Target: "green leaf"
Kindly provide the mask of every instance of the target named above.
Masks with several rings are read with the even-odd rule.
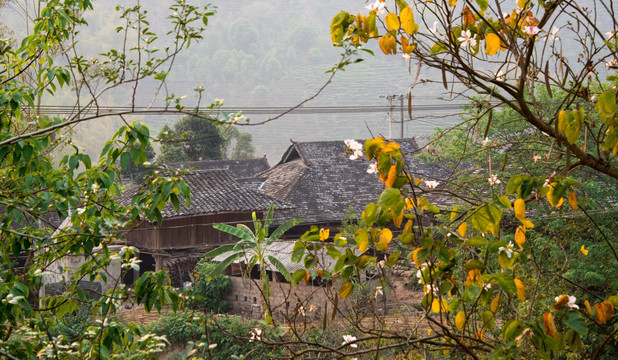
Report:
[[[225,253],[233,251],[236,245],[234,244],[227,244],[229,245],[224,245],[210,251],[203,256],[205,258],[212,258]]]
[[[504,273],[499,273],[494,275],[483,275],[484,281],[486,278],[486,282],[492,282],[494,281],[503,288],[503,290],[509,294],[513,295],[517,293],[517,288],[514,281],[513,277],[511,275]]]
[[[479,236],[475,236],[465,241],[465,245],[477,247],[483,247],[487,245],[488,244],[488,240],[484,237]]]
[[[479,7],[481,11],[482,12],[486,10],[488,6],[488,0],[476,0],[476,2]]]
[[[500,223],[503,213],[503,211],[490,204],[487,204],[479,208],[469,217],[469,221],[475,229],[482,233],[491,232],[494,236],[498,236]]]
[[[288,230],[295,226],[296,225],[303,222],[305,218],[299,217],[297,218],[291,219],[287,221],[283,224],[281,225],[270,235],[269,239],[270,240],[266,243],[269,244],[279,239],[280,236]]]
[[[305,250],[305,246],[303,242],[299,240],[300,241],[296,241],[293,250],[291,258],[291,261],[298,263],[302,258],[304,254]]]
[[[241,239],[252,242],[255,242],[255,237],[248,234],[244,231],[235,227],[225,224],[215,224],[214,223],[213,228],[230,234]]]
[[[529,177],[524,175],[518,174],[511,176],[506,186],[506,193],[509,194],[515,194],[524,181],[525,180],[529,178]]]
[[[514,341],[518,336],[522,334],[525,327],[523,323],[519,320],[514,319],[507,322],[504,327],[503,334],[503,338],[505,342]]]
[[[216,276],[222,274],[225,269],[243,254],[242,252],[238,252],[238,253],[233,254],[228,257],[222,261],[214,268],[212,270],[209,276]]]
[[[585,319],[581,313],[577,311],[568,311],[568,317],[565,321],[565,324],[578,333],[582,336],[586,336],[588,329]]]
[[[398,202],[401,200],[401,193],[399,189],[393,188],[386,188],[381,194],[378,199],[378,205],[382,206],[383,207],[392,207]]]
[[[491,330],[490,331],[494,329],[495,325],[495,316],[491,311],[487,310],[481,313],[483,327],[485,329]]]
[[[617,110],[616,97],[614,90],[610,88],[602,93],[599,97],[596,107],[600,117],[605,124],[609,126],[616,125],[616,121],[615,114]]]
[[[430,54],[437,54],[448,50],[448,46],[441,42],[437,42],[437,43],[433,45],[430,51]]]
[[[277,270],[283,275],[285,279],[289,282],[291,281],[291,276],[288,270],[287,269],[280,260],[275,257],[271,255],[268,255],[267,258],[272,265],[274,265]]]
[[[306,275],[306,270],[304,269],[298,269],[292,274],[291,279],[291,284],[294,285],[298,284],[299,282],[303,280]]]
[[[483,270],[485,267],[484,263],[481,261],[477,259],[471,259],[473,260],[469,260],[464,266],[465,269],[467,270],[471,270],[476,269]]]
[[[353,282],[349,281],[345,281],[341,286],[339,292],[339,296],[344,299],[350,296],[352,293],[354,286]]]

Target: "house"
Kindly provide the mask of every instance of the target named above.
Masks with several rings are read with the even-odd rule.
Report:
[[[232,177],[238,181],[254,178],[256,175],[269,169],[270,166],[265,156],[264,158],[229,160],[213,160],[197,161],[181,162],[168,164],[170,168],[185,169],[208,170],[227,170]]]
[[[282,157],[280,162],[270,169],[255,176],[264,179],[258,189],[266,195],[293,205],[295,209],[292,217],[305,217],[305,222],[288,234],[298,237],[307,230],[310,225],[315,225],[336,231],[351,209],[354,214],[359,215],[368,203],[375,202],[383,189],[383,184],[376,174],[367,173],[369,164],[366,159],[352,160],[345,153],[346,146],[343,141],[320,141],[316,142],[293,142]],[[424,163],[414,156],[421,151],[413,138],[393,140],[399,143],[406,160],[406,170],[412,177],[442,182],[450,176],[450,171],[440,164]],[[432,200],[443,201],[434,196]]]
[[[191,204],[187,208],[182,201],[177,212],[169,203],[161,212],[163,220],[161,224],[144,221],[126,233],[127,243],[138,248],[140,252],[141,271],[167,269],[172,277],[174,286],[189,280],[188,275],[197,261],[205,252],[221,245],[237,241],[232,236],[214,229],[212,224],[223,223],[234,225],[244,223],[250,226],[253,211],[260,218],[264,217],[271,203],[275,203],[276,208],[283,212],[291,210],[292,206],[285,202],[273,198],[242,185],[236,181],[228,170],[195,170],[183,175],[183,179],[191,189]],[[123,194],[122,202],[129,203],[138,187],[134,187]],[[124,281],[131,284],[139,274],[134,274]]]

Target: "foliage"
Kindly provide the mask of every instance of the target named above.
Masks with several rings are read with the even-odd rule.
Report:
[[[84,306],[80,306],[74,313],[65,315],[56,325],[56,326],[50,329],[50,333],[54,336],[62,335],[69,343],[77,340],[85,334],[92,321],[91,320],[92,313],[90,309]]]
[[[366,141],[364,148],[368,160],[375,163],[385,188],[375,203],[368,204],[362,215],[365,225],[354,233],[354,245],[362,253],[370,247],[385,253],[384,260],[366,255],[357,255],[345,248],[350,243],[338,233],[330,243],[316,231],[307,232],[296,245],[293,260],[304,264],[303,275],[321,267],[312,254],[313,250],[323,248],[336,262],[334,269],[324,270],[324,276],[340,283],[338,297],[348,298],[361,287],[355,285],[357,270],[365,269],[371,264],[387,268],[396,265],[400,258],[408,258],[418,267],[424,288],[424,296],[420,304],[424,311],[423,317],[433,329],[433,333],[423,334],[412,323],[410,329],[399,329],[402,335],[411,330],[414,341],[435,350],[442,347],[475,357],[521,358],[533,354],[549,357],[549,353],[579,353],[585,348],[597,357],[609,350],[608,342],[612,335],[604,330],[607,325],[611,330],[617,323],[613,314],[618,298],[613,290],[586,302],[556,292],[551,288],[538,289],[538,272],[530,272],[530,259],[543,255],[528,238],[541,222],[531,223],[533,218],[526,201],[531,195],[554,208],[563,206],[584,211],[586,205],[569,196],[576,182],[570,178],[555,178],[556,183],[545,183],[545,179],[519,174],[511,176],[505,187],[493,183],[490,201],[476,205],[460,206],[444,213],[449,219],[442,224],[427,226],[423,220],[429,215],[443,211],[431,203],[423,181],[409,176],[398,144],[379,137]],[[366,348],[367,343],[380,338],[367,331],[364,338],[363,353],[378,352],[379,348]],[[404,246],[403,251],[388,247],[395,238],[390,228],[400,229],[396,240]],[[511,229],[503,228],[505,215],[518,223]],[[411,337],[401,335],[402,347]],[[606,239],[603,245],[611,250],[613,245]],[[390,340],[398,339],[398,335],[390,333]],[[574,262],[572,247],[567,253]],[[571,198],[567,206],[562,196]],[[592,331],[598,336],[588,336]],[[388,284],[384,277],[381,284]]]
[[[402,51],[405,58],[417,58],[421,64],[442,71],[442,82],[447,89],[463,96],[469,90],[482,98],[478,105],[483,112],[490,112],[498,106],[505,106],[516,112],[537,131],[544,133],[556,141],[555,147],[574,159],[557,169],[563,175],[580,166],[585,166],[618,179],[616,157],[618,150],[618,136],[616,110],[616,88],[618,77],[612,75],[607,77],[608,84],[601,81],[603,70],[616,70],[617,47],[616,22],[610,22],[610,31],[604,34],[596,22],[596,16],[613,19],[614,4],[610,2],[580,2],[576,4],[563,1],[549,2],[518,1],[516,8],[512,10],[484,1],[464,1],[416,2],[408,7],[408,2],[396,0],[392,2],[378,1],[379,6],[370,7],[367,15],[359,14],[355,16],[343,10],[334,16],[330,30],[333,43],[337,45],[344,43],[361,47],[370,40],[376,40],[386,56]],[[556,89],[560,90],[564,97],[557,100],[558,106],[548,113],[537,112],[537,107],[543,107],[543,100],[535,95],[539,86],[544,86],[551,99]],[[562,45],[566,41],[581,53],[577,64],[569,63]],[[435,21],[433,26],[421,30],[414,15],[426,24]],[[447,74],[460,81],[463,90],[447,79]],[[604,40],[596,42],[585,41],[590,35]]]
[[[127,168],[121,170],[121,175],[130,177],[133,183],[139,184],[143,182],[145,175],[152,171],[152,167],[149,169],[146,167],[154,161],[156,155],[153,147],[149,144],[145,150],[145,154],[147,161],[145,164],[141,162],[132,160],[128,164]]]
[[[222,149],[225,143],[220,127],[215,124],[216,119],[202,116],[196,116],[190,115],[183,118],[175,124],[173,130],[166,126],[160,135],[163,139],[161,142],[161,154],[160,161],[165,162],[197,161],[200,160],[217,160],[223,158]]]
[[[177,209],[182,201],[189,202],[190,194],[179,173],[168,173],[164,168],[147,176],[145,184],[126,202],[121,202],[120,171],[128,169],[131,162],[135,165],[146,162],[150,138],[148,128],[138,122],[129,123],[125,116],[135,112],[135,93],[146,78],[161,88],[176,56],[187,46],[201,39],[203,27],[213,13],[207,7],[199,8],[180,0],[170,6],[169,44],[164,44],[151,29],[145,11],[139,6],[127,8],[118,7],[118,16],[122,23],[116,30],[125,40],[125,48],[105,50],[97,59],[84,56],[75,45],[87,24],[84,17],[94,9],[90,0],[53,1],[42,2],[32,27],[23,38],[0,40],[0,179],[0,295],[0,356],[16,358],[153,358],[164,346],[163,338],[144,333],[139,327],[118,322],[112,317],[123,302],[144,306],[147,311],[169,307],[176,310],[180,304],[179,291],[168,286],[169,279],[164,272],[145,272],[135,283],[131,293],[119,280],[108,277],[107,267],[120,263],[123,273],[139,269],[135,247],[124,246],[117,250],[109,245],[121,241],[126,231],[143,220],[161,222],[161,210],[169,201]],[[66,131],[77,124],[101,118],[98,109],[101,99],[116,91],[124,94],[129,87],[133,95],[126,97],[131,105],[130,110],[120,110],[104,114],[121,120],[124,124],[104,146],[97,162],[93,161],[65,136]],[[88,306],[94,319],[86,331],[75,341],[67,344],[59,337],[52,337],[50,331],[64,317],[77,311],[82,306]],[[35,103],[41,94],[54,97],[64,90],[74,102],[73,112],[63,117],[37,113]],[[35,290],[52,281],[49,275],[58,271],[69,286],[62,294],[37,297]],[[110,288],[97,299],[91,299],[77,284],[82,280],[101,283]],[[178,98],[170,94],[164,101],[174,111],[181,113],[184,108]],[[71,269],[60,267],[61,259],[71,256],[84,260]],[[59,162],[52,161],[51,154],[63,145],[70,150]],[[53,224],[58,219],[67,219],[62,227]]]
[[[246,358],[262,360],[270,359],[277,351],[270,349],[259,341],[251,340],[248,335],[257,329],[263,328],[258,322],[245,319],[235,316],[202,317],[195,313],[189,312],[169,313],[148,325],[146,330],[165,337],[172,343],[178,345],[188,345],[187,349],[191,356],[201,356],[205,358],[226,360],[236,356],[247,356]],[[271,337],[276,333],[268,328],[264,328],[263,333],[264,337]]]
[[[223,313],[227,312],[228,305],[224,298],[226,294],[230,292],[231,281],[227,275],[218,275],[211,277],[209,275],[216,265],[207,262],[202,260],[195,266],[196,279],[192,285],[189,295],[197,298],[188,301],[187,306],[192,309],[198,309],[204,312]]]
[[[211,271],[210,276],[215,276],[220,274],[230,265],[236,260],[243,257],[248,272],[250,272],[256,264],[259,268],[260,278],[262,282],[261,294],[265,310],[265,319],[267,323],[272,323],[272,318],[270,304],[270,291],[269,278],[266,271],[269,267],[273,267],[284,276],[287,281],[291,281],[291,276],[288,271],[279,259],[271,255],[266,254],[267,247],[277,241],[288,230],[294,226],[305,220],[302,218],[295,218],[287,221],[278,227],[272,233],[268,231],[273,221],[274,213],[274,203],[271,205],[263,223],[258,220],[255,212],[252,214],[254,231],[243,224],[239,224],[235,227],[225,224],[214,224],[214,228],[238,237],[240,240],[235,244],[224,245],[205,254],[204,258],[211,258],[223,254],[227,254],[227,257],[223,260]]]

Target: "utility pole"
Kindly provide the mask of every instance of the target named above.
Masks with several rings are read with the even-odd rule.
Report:
[[[400,137],[404,139],[404,99],[408,98],[411,103],[411,95],[409,94],[403,95],[405,94],[391,94],[393,95],[381,96],[379,98],[386,98],[388,102],[388,113],[387,113],[389,120],[389,138],[392,138],[393,134],[393,128],[392,123],[394,122],[393,115],[393,100],[400,99]]]

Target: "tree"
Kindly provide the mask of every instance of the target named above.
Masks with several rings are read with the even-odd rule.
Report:
[[[249,275],[255,265],[259,266],[260,280],[262,281],[261,292],[264,308],[264,319],[268,324],[272,323],[272,311],[270,305],[270,289],[269,278],[266,271],[269,267],[273,267],[284,276],[287,281],[291,281],[291,276],[286,268],[280,260],[271,255],[266,255],[267,247],[277,241],[288,230],[294,226],[305,220],[302,218],[295,218],[287,221],[278,227],[271,233],[269,229],[272,223],[274,214],[274,202],[270,207],[263,224],[257,218],[255,213],[252,214],[254,231],[243,224],[239,224],[235,227],[225,224],[214,224],[214,228],[238,237],[240,240],[235,244],[224,245],[203,255],[206,259],[218,256],[218,255],[231,253],[223,260],[210,272],[210,276],[216,276],[220,274],[230,265],[239,258],[243,257]]]
[[[197,116],[191,115],[183,118],[175,124],[173,130],[166,124],[160,133],[161,141],[161,150],[160,161],[169,163],[174,162],[208,160],[218,160],[227,158],[234,159],[253,159],[255,150],[252,144],[252,136],[248,133],[241,132],[234,126],[224,126],[220,120],[207,116]],[[226,115],[234,123],[245,117],[240,114]]]
[[[151,358],[164,347],[164,339],[143,333],[140,327],[115,322],[114,315],[121,304],[126,302],[160,310],[167,306],[177,310],[180,303],[179,291],[168,286],[165,272],[145,272],[135,284],[133,295],[118,279],[107,278],[107,267],[119,261],[123,273],[139,268],[135,247],[124,246],[117,252],[109,245],[122,240],[125,232],[143,219],[162,221],[160,211],[169,201],[178,209],[180,199],[189,202],[189,190],[179,175],[159,168],[134,195],[130,204],[118,203],[121,188],[118,183],[121,169],[146,162],[150,139],[148,128],[138,122],[128,123],[126,116],[137,112],[135,93],[143,87],[155,85],[155,99],[172,67],[175,57],[187,46],[201,39],[201,33],[213,11],[178,1],[170,6],[170,44],[164,44],[149,27],[145,9],[139,6],[118,9],[122,24],[117,30],[125,41],[122,49],[110,49],[97,58],[86,57],[79,52],[80,29],[88,25],[83,17],[94,9],[90,0],[53,1],[41,2],[40,15],[22,39],[0,39],[0,188],[0,298],[0,358],[93,358],[128,357]],[[130,108],[105,115],[117,117],[125,123],[105,145],[98,161],[94,162],[77,148],[65,134],[73,125],[100,118],[101,99],[114,91],[126,94]],[[70,271],[62,268],[66,290],[61,294],[37,298],[37,290],[58,262],[66,256],[82,256],[85,262]],[[65,315],[89,308],[95,320],[74,339],[53,336],[51,331]],[[58,96],[61,92],[65,98],[74,101],[73,112],[61,118],[36,113],[36,102],[40,95]],[[78,285],[82,280],[109,283],[111,290],[92,298]],[[171,94],[163,101],[170,112],[187,113],[179,98]],[[73,150],[56,163],[50,158],[61,145]],[[55,225],[54,218],[69,219],[62,228]]]
[[[410,6],[404,1],[386,2],[376,1],[367,15],[354,16],[344,11],[335,16],[331,24],[331,35],[334,44],[349,43],[359,47],[370,39],[377,40],[384,54],[396,54],[399,50],[407,57],[416,59],[423,65],[441,72],[443,85],[457,95],[478,94],[484,99],[477,105],[485,112],[504,106],[512,109],[537,130],[546,134],[556,143],[555,149],[570,159],[557,172],[563,175],[580,166],[586,166],[618,179],[616,156],[618,149],[618,132],[616,128],[616,87],[618,79],[614,76],[607,77],[608,84],[602,81],[606,69],[613,72],[617,67],[617,48],[615,5],[611,2],[570,2],[564,1],[538,2],[519,0],[515,9],[503,8],[504,4],[481,1],[450,1],[416,2]],[[551,114],[540,114],[536,109],[543,104],[537,96],[538,85],[545,86],[550,96],[559,88],[565,95]],[[587,112],[582,110],[583,104],[593,103],[594,110]],[[579,50],[563,54],[563,43],[569,42],[564,48]],[[592,141],[594,146],[582,146],[584,141]],[[415,15],[421,19],[419,24],[415,22]],[[448,75],[458,81],[452,83]],[[378,25],[383,25],[383,30],[378,30]],[[596,22],[601,18],[608,21]]]
[[[166,162],[192,161],[205,160],[217,160],[222,159],[224,155],[222,151],[225,141],[221,133],[220,127],[215,124],[216,119],[200,116],[196,116],[190,115],[183,118],[174,125],[173,131],[166,125],[163,129],[161,135],[163,139],[161,143],[161,161]]]
[[[530,210],[536,202],[563,212],[586,213],[589,206],[579,189],[581,167],[592,169],[594,176],[606,175],[612,185],[618,178],[616,96],[618,77],[602,73],[616,70],[617,24],[614,2],[520,1],[512,12],[503,2],[471,1],[376,1],[368,5],[368,13],[354,16],[343,10],[333,17],[330,32],[334,45],[358,49],[372,39],[387,56],[401,51],[406,59],[437,71],[446,90],[457,96],[476,99],[473,109],[477,109],[472,121],[478,126],[479,141],[474,145],[466,138],[459,138],[465,154],[469,145],[484,161],[499,157],[501,166],[509,171],[508,178],[498,178],[496,162],[489,161],[481,186],[456,189],[458,184],[447,179],[454,188],[441,189],[408,172],[398,144],[379,137],[367,141],[363,147],[367,161],[374,164],[384,187],[376,202],[368,204],[361,215],[365,225],[354,232],[354,246],[362,253],[371,247],[385,254],[375,257],[351,253],[338,233],[331,242],[313,242],[311,234],[297,242],[294,259],[305,264],[305,273],[315,272],[314,262],[308,259],[312,250],[324,248],[337,261],[334,269],[324,272],[324,278],[340,283],[338,297],[347,298],[360,289],[355,274],[370,265],[386,270],[407,259],[415,265],[424,290],[421,321],[410,320],[392,329],[381,315],[373,319],[378,325],[367,328],[356,318],[351,325],[360,331],[361,338],[349,335],[339,347],[324,347],[301,336],[297,342],[308,344],[317,353],[327,352],[338,358],[368,356],[378,358],[393,350],[403,358],[442,353],[455,357],[502,359],[572,357],[584,353],[591,358],[612,358],[618,329],[614,310],[618,303],[618,294],[610,292],[582,302],[571,295],[574,288],[585,289],[581,284],[568,284],[568,292],[556,293],[553,279],[544,287],[534,275],[534,263],[543,262],[531,238],[542,221]],[[512,150],[517,155],[548,149],[549,161],[529,172],[505,156]],[[532,141],[517,142],[497,116],[501,107],[518,115],[508,117],[522,133],[518,136],[529,141],[548,136],[537,148]],[[615,243],[598,227],[607,265],[618,261]],[[440,208],[430,202],[428,193],[454,194],[457,205]],[[580,263],[589,253],[583,246],[577,254],[565,251],[566,262]],[[579,47],[577,60],[562,51],[561,43],[576,39],[565,48]],[[287,343],[294,356],[308,353]],[[381,271],[381,286],[388,287],[387,271]],[[437,225],[427,225],[423,218],[436,217]],[[539,89],[544,89],[553,106],[548,106]],[[416,315],[403,308],[396,316]],[[560,277],[562,269],[553,269],[554,276]],[[498,140],[512,138],[504,143]]]

